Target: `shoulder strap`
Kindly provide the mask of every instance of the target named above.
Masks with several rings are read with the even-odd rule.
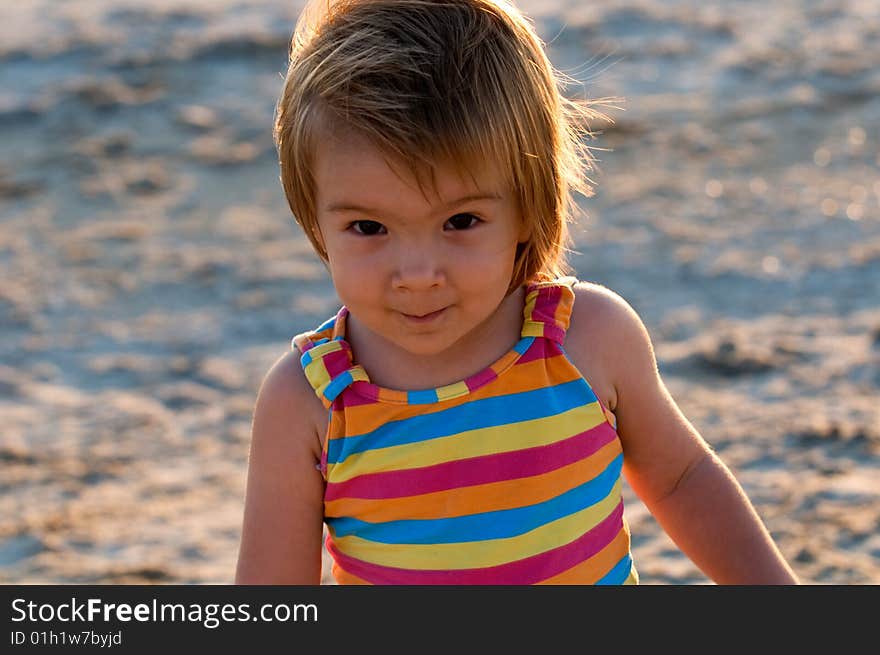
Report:
[[[342,391],[356,381],[370,381],[365,371],[361,366],[354,364],[351,348],[342,335],[344,327],[345,309],[315,330],[297,335],[292,339],[291,346],[301,353],[300,361],[307,379],[324,405],[329,408]]]
[[[528,286],[524,309],[524,319],[521,337],[544,337],[552,340],[561,345],[564,341],[566,331],[569,325],[574,299],[573,285],[578,281],[573,277],[563,277],[552,281],[532,283]]]
[[[313,330],[301,333],[295,336],[291,340],[291,348],[296,350],[303,354],[317,345],[323,342],[327,342],[335,336],[336,327],[336,323],[338,315],[334,315],[319,326]]]

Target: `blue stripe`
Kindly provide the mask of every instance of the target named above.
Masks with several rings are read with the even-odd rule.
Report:
[[[596,396],[582,377],[568,382],[524,392],[477,400],[437,412],[386,423],[369,433],[330,440],[328,444],[328,463],[340,463],[348,456],[370,450],[430,440],[472,430],[553,416],[596,401]]]
[[[333,531],[334,538],[352,535],[374,542],[390,544],[432,544],[472,542],[513,537],[575,513],[595,504],[607,497],[620,477],[623,457],[621,453],[596,477],[548,501],[524,507],[449,518],[391,521],[380,523],[370,523],[349,517],[331,518],[326,519],[328,525]]]
[[[317,328],[316,328],[315,332],[318,333],[322,332],[335,326],[335,322],[337,317],[334,315],[328,319]]]
[[[525,337],[520,340],[514,347],[513,349],[521,355],[525,354],[534,341],[536,337]]]
[[[305,352],[301,357],[301,366],[305,369],[308,365],[312,363],[313,360],[311,356],[311,349]]]
[[[620,585],[624,583],[629,576],[632,566],[632,560],[629,552],[604,576],[595,583],[597,585]]]
[[[410,404],[430,404],[435,403],[439,400],[436,391],[437,390],[430,389],[426,390],[410,391],[407,394],[407,402]]]
[[[350,370],[347,370],[336,377],[328,384],[323,393],[324,397],[329,401],[333,401],[346,387],[354,381]]]

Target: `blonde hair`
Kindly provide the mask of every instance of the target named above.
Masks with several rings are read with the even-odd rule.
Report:
[[[317,226],[313,164],[321,126],[340,121],[366,136],[382,151],[407,164],[421,181],[420,171],[432,174],[437,161],[450,161],[472,173],[487,161],[495,163],[518,200],[520,212],[532,234],[518,249],[510,290],[530,280],[549,280],[570,272],[565,255],[569,240],[567,226],[574,208],[572,190],[591,197],[593,191],[586,172],[592,169],[593,157],[581,138],[590,135],[587,120],[605,117],[593,109],[597,102],[567,100],[562,91],[567,79],[552,67],[532,24],[506,0],[311,0],[297,22],[291,42],[289,67],[276,111],[274,134],[279,156],[281,179],[290,209],[322,259],[327,259]]]

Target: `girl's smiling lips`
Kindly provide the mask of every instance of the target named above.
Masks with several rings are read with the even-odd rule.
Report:
[[[445,307],[438,310],[424,314],[408,314],[404,312],[399,313],[408,320],[419,323],[427,323],[441,316],[447,308]]]

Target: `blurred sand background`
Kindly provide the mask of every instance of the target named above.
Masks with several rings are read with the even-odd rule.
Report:
[[[270,124],[300,0],[25,0],[0,3],[0,583],[231,583],[239,539],[251,415],[259,382],[293,335],[324,320],[337,306],[328,276],[288,214],[279,181]],[[820,584],[880,584],[880,59],[880,4],[873,0],[760,1],[520,0],[533,17],[556,65],[584,84],[568,87],[571,95],[626,97],[615,126],[599,125],[597,197],[582,203],[588,215],[574,228],[577,275],[615,289],[641,313],[654,338],[662,374],[682,409],[733,469],[802,581]],[[680,553],[627,489],[636,561],[644,584],[703,584],[708,580]]]

